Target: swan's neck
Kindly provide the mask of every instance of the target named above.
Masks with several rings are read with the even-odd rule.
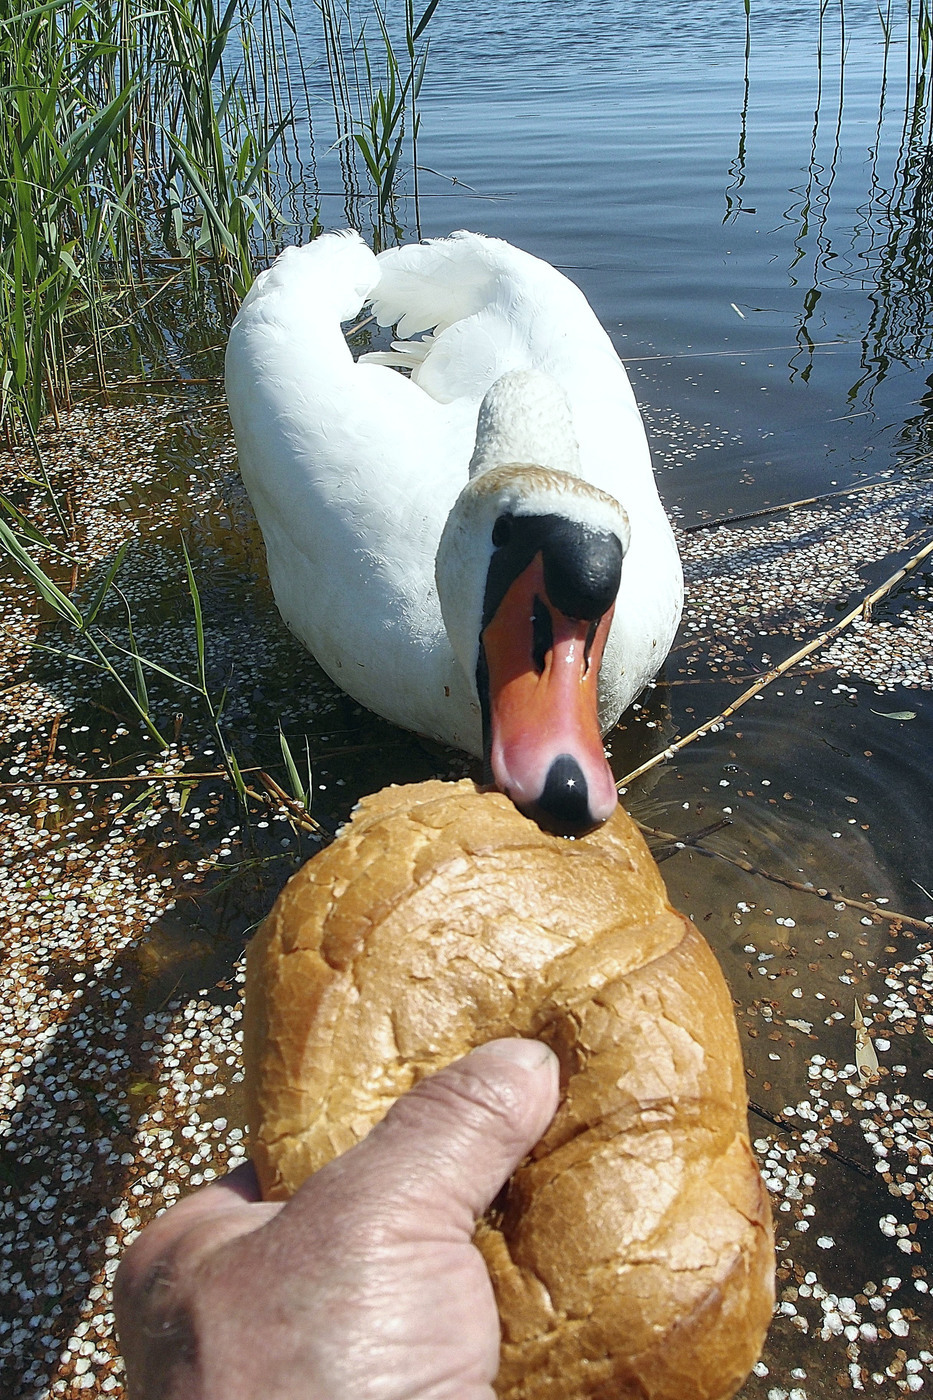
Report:
[[[509,463],[527,463],[580,476],[579,448],[573,428],[568,400],[560,387],[549,375],[514,370],[498,379],[487,392],[479,412],[475,447],[470,464],[471,479],[492,468]]]

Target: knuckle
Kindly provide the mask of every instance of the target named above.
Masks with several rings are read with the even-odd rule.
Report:
[[[420,1099],[433,1113],[440,1107],[466,1131],[487,1134],[491,1131],[496,1137],[510,1139],[520,1130],[525,1114],[525,1099],[516,1077],[504,1069],[494,1075],[477,1073],[464,1062],[434,1077],[420,1082],[412,1096],[413,1104]]]

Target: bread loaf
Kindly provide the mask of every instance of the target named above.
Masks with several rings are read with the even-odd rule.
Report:
[[[502,1345],[497,1394],[510,1400],[724,1400],[736,1392],[758,1356],[772,1310],[774,1260],[768,1201],[747,1139],[744,1076],[731,1000],[716,960],[692,922],[670,908],[659,872],[633,822],[620,808],[605,826],[574,843],[546,834],[498,794],[479,792],[471,782],[386,789],[363,802],[339,838],[292,877],[248,951],[245,1055],[252,1153],[265,1197],[282,1200],[325,1163],[360,1140],[400,1095],[425,1076],[492,1037],[538,1037],[553,1047],[561,1063],[562,1103],[546,1135],[477,1228],[476,1241],[490,1269],[501,1315]]]

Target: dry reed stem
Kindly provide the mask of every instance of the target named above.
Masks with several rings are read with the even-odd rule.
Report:
[[[875,489],[881,484],[878,480],[856,486],[820,494],[815,496],[782,503],[737,515],[731,515],[694,523],[683,527],[683,534],[698,533],[723,526],[741,523],[806,506],[818,504],[834,498],[847,496]]]
[[[714,726],[721,723],[807,655],[817,650],[860,617],[868,618],[874,605],[888,593],[904,577],[933,552],[933,539],[876,589],[868,594],[843,618],[821,633],[767,673],[721,712],[617,781],[617,789],[622,792],[630,782],[668,759],[692,742],[710,732]]]
[[[763,508],[742,514],[722,517],[707,521],[703,521],[682,527],[685,534],[697,533],[722,526],[746,522],[777,513],[824,502],[835,498],[846,497],[877,489],[889,483],[879,477],[875,477],[871,481],[857,485]],[[928,452],[903,464],[907,468],[920,464],[933,457],[933,452]]]
[[[267,792],[268,797],[271,798],[286,810],[291,820],[303,830],[308,831],[328,841],[332,840],[333,834],[320,824],[301,803],[294,799],[266,772],[260,770],[260,779]],[[247,789],[250,795],[255,795],[252,790]]]

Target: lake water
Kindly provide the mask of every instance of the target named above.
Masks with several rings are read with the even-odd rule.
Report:
[[[899,12],[886,33],[873,3],[756,4],[699,1],[664,12],[634,0],[592,0],[586,7],[517,0],[473,10],[440,1],[422,95],[420,227],[426,237],[464,227],[506,238],[559,266],[582,287],[626,362],[645,417],[662,495],[681,533],[689,590],[683,630],[661,679],[609,740],[619,779],[737,700],[746,687],[846,615],[933,539],[932,180],[929,96],[915,108],[917,49]],[[647,828],[674,903],[693,916],[717,953],[733,991],[752,1104],[751,1128],[777,1218],[780,1311],[744,1400],[824,1400],[848,1388],[888,1398],[933,1388],[930,1213],[933,1209],[933,609],[929,558],[859,619],[695,742],[625,785],[625,804]],[[80,676],[27,650],[35,605],[16,581],[9,584],[11,652],[1,675],[3,888],[10,897],[9,1041],[31,1052],[9,1071],[16,1118],[2,1163],[20,1309],[30,1328],[12,1395],[86,1393],[76,1360],[85,1336],[112,1355],[103,1260],[178,1187],[243,1156],[235,1034],[236,966],[245,940],[288,875],[314,847],[279,814],[248,825],[222,779],[142,787],[157,761],[135,726],[101,708]],[[177,541],[183,527],[202,587],[211,686],[228,686],[224,731],[244,768],[282,771],[278,724],[313,765],[315,815],[333,829],[362,794],[384,784],[474,771],[467,762],[360,712],[297,649],[273,610],[256,524],[238,486],[223,409],[210,387],[206,405],[122,405],[101,425],[78,416],[46,441],[48,466],[94,523],[96,561],[107,560],[128,527],[138,534],[121,575],[143,648],[177,666],[193,666],[190,610]],[[335,151],[318,10],[304,0],[297,31],[311,91],[313,135],[299,122],[304,208],[320,203],[322,225],[371,227],[372,211]],[[159,702],[180,743],[163,762],[197,774],[217,769],[216,745],[186,699],[176,715],[176,698]],[[856,1003],[873,1040],[881,1072],[861,1083],[856,1059]],[[406,175],[395,215],[412,237],[418,225]],[[773,506],[866,486],[785,512]],[[34,769],[60,786],[17,788]],[[74,1239],[93,1239],[87,1269]]]

